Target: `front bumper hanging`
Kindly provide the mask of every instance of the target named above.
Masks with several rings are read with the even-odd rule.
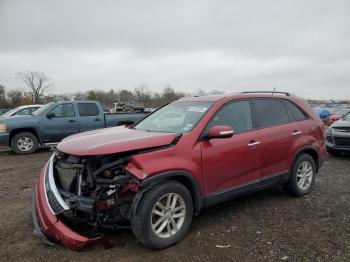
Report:
[[[34,235],[40,239],[46,244],[52,245],[54,243],[60,243],[70,249],[74,250],[78,250],[98,244],[102,245],[106,248],[111,247],[112,243],[108,240],[102,236],[91,238],[86,237],[74,231],[64,224],[53,212],[48,202],[44,183],[45,181],[45,174],[50,165],[50,161],[46,166],[41,172],[40,176],[37,178],[35,196],[33,200],[33,208],[32,212],[34,227]]]

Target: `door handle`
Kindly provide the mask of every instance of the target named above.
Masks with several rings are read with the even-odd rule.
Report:
[[[76,122],[77,121],[72,119],[67,122],[72,123]]]
[[[101,121],[101,119],[97,118],[95,118],[94,121]]]
[[[299,130],[294,130],[292,133],[293,136],[298,135],[303,133]]]
[[[250,147],[253,147],[262,143],[260,141],[256,141],[254,140],[248,143],[249,148]]]

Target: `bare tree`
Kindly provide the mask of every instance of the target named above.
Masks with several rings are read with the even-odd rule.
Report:
[[[151,98],[151,93],[147,85],[141,85],[135,88],[134,87],[134,92],[136,99],[138,102],[142,102],[144,105],[149,106]]]
[[[29,88],[29,94],[30,94],[32,98],[34,103],[40,103],[40,101],[44,94],[53,84],[49,78],[42,72],[34,71],[28,71],[24,72],[21,72],[17,74],[17,78],[23,81],[25,85]]]
[[[6,91],[5,86],[4,86],[0,84],[0,108],[8,107],[7,106],[6,95],[5,97]]]
[[[7,91],[7,95],[9,104],[13,107],[16,107],[21,105],[23,99],[23,95],[21,90],[15,89],[17,90],[13,90]]]

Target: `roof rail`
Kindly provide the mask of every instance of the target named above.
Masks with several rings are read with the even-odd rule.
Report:
[[[257,93],[261,93],[276,94],[283,94],[287,96],[295,96],[295,94],[289,92],[273,91],[244,91],[240,93],[244,94]]]

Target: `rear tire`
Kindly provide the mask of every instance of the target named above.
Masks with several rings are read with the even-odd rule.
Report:
[[[314,184],[316,173],[316,167],[314,159],[310,155],[306,154],[301,154],[296,160],[293,165],[290,177],[288,182],[286,186],[287,190],[293,195],[299,197],[309,194],[312,190]]]
[[[35,152],[38,148],[38,141],[37,137],[33,134],[29,132],[23,132],[16,134],[11,140],[11,147],[14,151],[15,153],[20,155],[31,154]]]
[[[191,195],[185,186],[178,182],[174,181],[170,181],[153,186],[155,187],[145,193],[139,204],[136,213],[132,214],[131,221],[132,229],[137,239],[145,246],[152,249],[162,249],[170,246],[181,240],[187,232],[192,222],[193,210],[193,203]]]

